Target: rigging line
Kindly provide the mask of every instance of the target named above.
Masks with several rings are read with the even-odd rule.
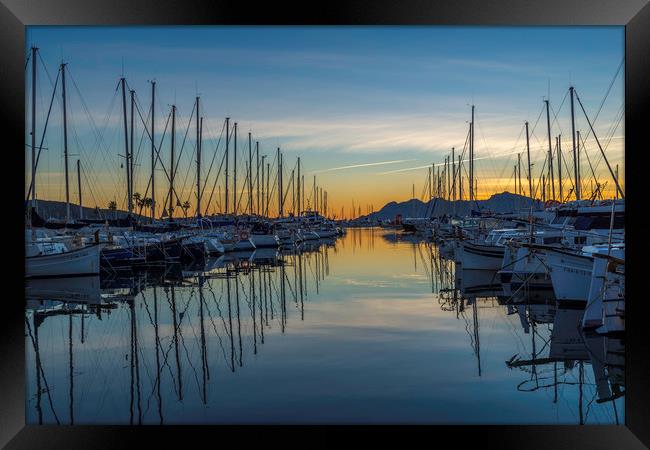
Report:
[[[168,116],[163,133],[161,137],[160,145],[158,148],[154,147],[156,153],[156,157],[158,162],[162,168],[164,173],[167,178],[167,181],[171,181],[169,175],[167,171],[160,155],[160,147],[162,147],[162,143],[166,134],[167,129],[169,121],[171,117],[171,110]],[[140,110],[136,101],[136,109],[140,118],[143,123],[145,123],[143,118]],[[165,209],[168,200],[167,195],[163,205],[163,210]],[[145,124],[145,128],[147,132],[149,139],[151,139],[151,134],[147,128]],[[176,196],[177,202],[180,203],[180,200],[174,188],[174,193]],[[149,185],[151,182],[151,178],[150,176]]]
[[[615,81],[619,74],[624,62],[624,57],[619,64],[615,74],[610,83],[607,90],[605,95],[602,99],[596,114],[594,117],[593,121],[594,125],[602,109],[607,98],[610,93]],[[592,130],[588,130],[588,134],[587,134],[586,138],[588,138]]]
[[[186,141],[190,126],[191,126],[193,115],[194,117],[194,112],[196,108],[196,104],[194,104],[187,125],[179,153],[179,154],[175,162],[175,169],[173,175],[174,179],[176,177],[178,169],[179,168],[181,159]],[[181,122],[181,118],[177,117],[178,122]],[[178,113],[178,107],[177,110]]]
[[[84,179],[89,188],[89,191],[94,202],[98,210],[99,215],[103,220],[103,214],[101,209],[99,209],[97,199],[95,198],[91,184],[84,167],[83,168],[84,164],[81,164],[81,170]]]
[[[617,114],[617,120],[612,125],[608,133],[608,139],[606,143],[603,148],[605,150],[608,148],[613,138],[615,133],[624,117],[624,105],[622,105]],[[598,155],[598,159],[596,163],[596,167],[595,170],[597,170],[600,164],[603,159],[602,155]]]
[[[35,163],[34,162],[35,168],[35,172],[36,172],[40,158],[41,153],[46,132],[49,121],[49,119],[53,104],[56,93],[56,88],[58,83],[60,71],[57,75],[56,83],[55,83],[47,115],[46,120],[44,125],[44,129],[41,137],[41,141],[39,145],[39,149],[37,155]],[[27,199],[29,199],[31,192],[33,188],[33,180],[31,180],[27,195]]]
[[[215,161],[219,146],[221,142],[221,141],[225,127],[225,119],[223,122],[221,131],[215,149],[209,168],[209,169],[205,178],[203,189],[201,191],[201,197],[203,197],[203,195],[208,184],[208,180],[213,166],[214,161]],[[219,172],[217,176],[217,179],[220,173],[220,169]],[[207,125],[206,123],[206,127],[207,129]]]
[[[209,206],[211,205],[213,195],[218,182],[218,180],[226,158],[226,153],[225,151],[222,157],[220,165],[211,191],[210,196],[206,205],[206,214],[209,210]],[[219,207],[219,209],[221,209],[220,198],[217,202]],[[215,154],[216,156],[216,151]]]
[[[554,118],[551,124],[552,128],[556,123],[560,130],[560,134],[564,134],[562,127],[557,118],[561,110],[563,105],[567,98],[569,93],[569,90],[567,89],[558,109],[558,111],[556,112],[549,100],[549,105],[553,114]]]
[[[624,198],[624,194],[612,169],[604,153],[604,151],[600,144],[600,143],[594,131],[594,138],[596,141],[599,149],[606,163],[608,169],[615,183],[617,191],[618,191],[622,198]],[[576,90],[574,88],[574,93],[589,125],[593,132],[593,125],[590,120]]]
[[[48,397],[51,410],[56,420],[57,424],[61,424],[55,411],[51,396],[51,390],[48,384],[42,364],[40,364],[36,371],[40,371],[41,375],[43,379]],[[33,345],[36,353],[36,342],[32,332],[31,326],[26,316],[25,318],[25,323],[27,324],[29,335]]]
[[[580,140],[582,143],[582,153],[586,156],[591,173],[594,180],[598,187],[599,184],[595,173],[594,168],[591,163],[588,153],[586,150],[586,146],[585,141],[582,135],[580,135]],[[581,185],[581,192],[583,190]]]
[[[115,91],[109,105],[107,113],[104,115],[105,119],[102,128],[98,131],[98,135],[95,136],[95,141],[93,145],[99,147],[101,151],[99,152],[93,152],[87,160],[89,169],[89,171],[93,171],[93,167],[95,163],[97,154],[101,153],[102,158],[105,164],[109,166],[113,163],[112,159],[112,155],[109,150],[110,145],[104,143],[104,136],[106,133],[111,117],[112,117],[117,97],[117,91]],[[108,175],[112,178],[115,187],[118,184],[112,172]],[[111,138],[111,144],[116,131],[114,129]],[[101,148],[102,142],[106,147],[105,149]],[[110,165],[106,155],[111,159]]]

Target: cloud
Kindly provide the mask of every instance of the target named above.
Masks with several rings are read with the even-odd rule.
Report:
[[[383,165],[396,164],[406,162],[414,161],[416,159],[403,159],[405,160],[384,161],[380,162],[368,163],[352,165],[338,167],[319,170],[311,172],[312,174],[319,173],[336,171],[341,170],[357,168]]]

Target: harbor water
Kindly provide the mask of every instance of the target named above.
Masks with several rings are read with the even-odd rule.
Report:
[[[551,293],[525,291],[515,299],[502,294],[493,273],[463,273],[429,240],[380,228],[351,228],[338,240],[314,241],[297,249],[229,253],[200,267],[173,266],[118,276],[26,281],[25,341],[26,355],[26,421],[30,424],[344,424],[397,423],[450,424],[624,424],[624,365],[624,340],[582,333],[579,329],[583,309],[556,302]]]

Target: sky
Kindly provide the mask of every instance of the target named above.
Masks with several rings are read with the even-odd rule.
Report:
[[[140,27],[29,27],[27,31],[25,56],[33,45],[40,49],[37,60],[36,131],[38,148],[60,63],[66,62],[68,142],[71,201],[78,202],[76,161],[80,159],[83,205],[105,207],[113,199],[121,209],[126,205],[122,100],[118,84],[123,75],[136,96],[134,192],[147,193],[151,170],[149,137],[142,123],[150,124],[151,80],[156,80],[155,132],[164,166],[170,166],[170,132],[160,141],[172,104],[176,104],[176,153],[182,147],[175,184],[180,199],[189,201],[193,212],[196,201],[195,140],[194,116],[188,126],[197,94],[200,98],[203,127],[203,209],[213,191],[208,213],[223,208],[223,172],[215,182],[225,148],[222,130],[225,116],[238,123],[238,191],[243,187],[248,154],[248,132],[270,163],[273,184],[277,146],[283,152],[284,186],[291,198],[288,181],[300,155],[307,199],[313,205],[311,194],[314,181],[327,192],[329,210],[350,217],[352,204],[364,214],[391,201],[403,201],[413,197],[428,200],[428,166],[442,164],[454,146],[456,158],[464,151],[473,103],[475,107],[475,172],[479,198],[514,189],[513,172],[518,153],[522,153],[522,180],[527,191],[525,124],[528,120],[533,184],[538,185],[548,150],[544,99],[550,99],[553,148],[556,135],[562,134],[564,176],[573,171],[569,86],[574,85],[611,166],[619,165],[621,183],[624,187],[623,147],[624,125],[624,27],[448,27],[432,26],[298,27],[262,26]],[[61,88],[59,83],[53,102],[36,179],[38,199],[65,200]],[[576,100],[575,123],[584,140],[580,163],[584,197],[595,177],[606,184],[605,193],[613,196],[613,182],[585,116]],[[26,184],[31,180],[31,60],[26,63]],[[169,187],[164,170],[156,168],[156,196],[159,207]],[[574,182],[565,178],[565,197]],[[467,163],[463,162],[463,180],[467,183]],[[130,99],[127,91],[127,109],[130,114]],[[244,192],[241,208],[248,202]]]

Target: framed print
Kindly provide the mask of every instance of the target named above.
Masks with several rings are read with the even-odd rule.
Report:
[[[3,385],[2,442],[8,448],[128,448],[137,436],[169,444],[221,432],[248,438],[312,433],[328,439],[342,431],[402,441],[401,432],[453,439],[460,435],[499,448],[644,448],[647,444],[647,352],[642,343],[642,300],[641,230],[644,113],[648,108],[649,7],[645,3],[496,2],[477,10],[471,2],[356,2],[323,4],[310,11],[274,5],[255,7],[231,3],[103,2],[3,2],[3,115],[11,138],[6,145],[7,188],[6,235],[16,250],[6,252],[8,270],[2,370]]]

